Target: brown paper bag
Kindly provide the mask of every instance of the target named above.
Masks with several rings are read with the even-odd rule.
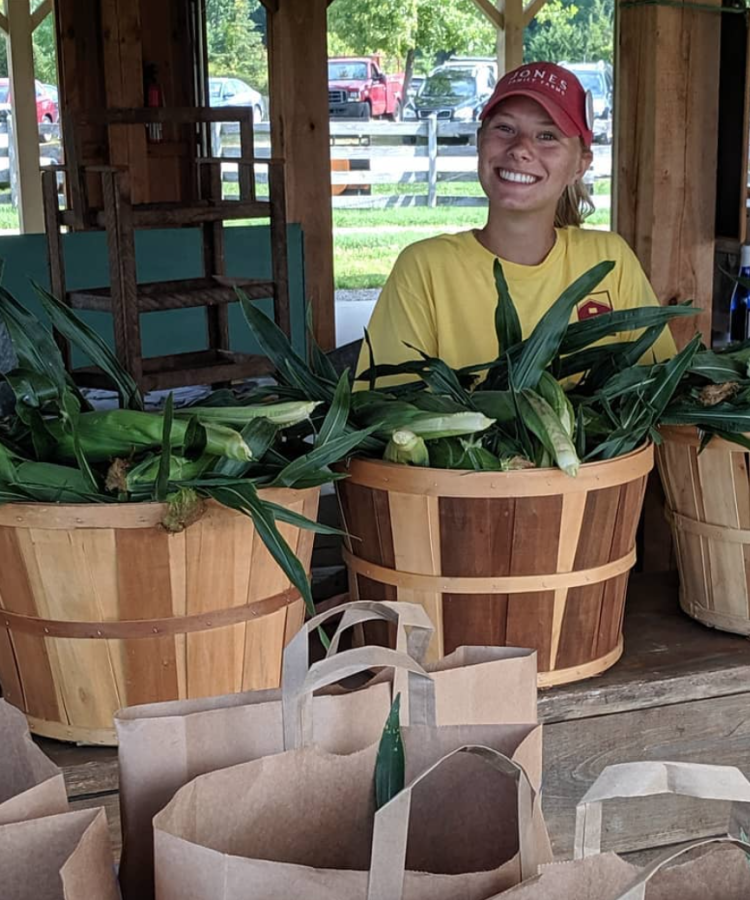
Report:
[[[733,804],[730,828],[735,834],[750,832],[750,784],[742,773],[734,767],[662,762],[642,762],[612,766],[604,770],[577,807],[575,852],[576,861],[543,867],[538,877],[502,895],[502,900],[654,900],[746,900],[750,895],[750,866],[746,855],[750,847],[733,837],[697,841],[677,851],[668,850],[643,870],[610,853],[600,854],[602,827],[602,803],[607,800],[673,794],[703,799],[728,801]],[[709,847],[708,851],[694,859],[665,869],[684,854]]]
[[[3,700],[0,700],[0,825],[66,812],[68,807],[66,790],[61,770],[33,743],[24,714]]]
[[[201,776],[182,788],[155,820],[156,900],[279,900],[400,900],[479,900],[534,873],[538,865],[552,858],[535,785],[540,777],[541,727],[531,726],[457,726],[442,728],[407,727],[403,730],[407,787],[375,814],[374,775],[377,745],[347,756],[328,755],[315,747],[292,751]],[[528,776],[521,761],[529,764]]]
[[[119,900],[106,817],[103,809],[94,809],[73,812],[0,826],[0,900]]]
[[[430,640],[432,625],[421,605],[361,601],[338,607],[311,620],[291,641],[285,652],[281,690],[258,691],[197,700],[153,704],[121,710],[115,719],[119,743],[121,816],[123,821],[123,854],[119,876],[126,900],[149,900],[153,895],[153,841],[150,820],[166,805],[177,790],[198,775],[301,746],[316,745],[332,753],[351,753],[377,742],[390,709],[394,686],[403,696],[403,722],[434,722],[409,716],[410,683],[425,675],[418,663]],[[536,722],[536,653],[515,648],[462,648],[439,662],[433,673],[438,724],[495,724]],[[308,634],[330,618],[344,614],[331,643],[331,653],[335,654],[341,633],[346,627],[377,617],[397,625],[397,649],[394,657],[378,657],[379,663],[358,655],[364,648],[328,657],[309,668]],[[391,666],[396,676],[385,673],[355,692],[330,688],[313,698],[311,692],[324,689],[352,673],[367,669],[369,665]],[[354,669],[347,668],[347,659],[355,663]]]
[[[747,861],[750,845],[726,837],[693,843],[677,852],[671,851],[643,870],[610,852],[572,862],[542,866],[540,875],[498,896],[493,900],[746,900],[750,895],[750,866]],[[696,858],[669,868],[664,867],[675,862],[679,856],[712,845],[718,845]]]

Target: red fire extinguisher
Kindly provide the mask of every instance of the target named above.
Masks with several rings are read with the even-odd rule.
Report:
[[[160,108],[164,106],[163,96],[163,92],[157,77],[157,68],[155,64],[150,64],[146,66],[146,87],[145,91],[147,108]],[[163,139],[163,127],[162,123],[149,123],[147,126],[147,133],[149,142],[154,143],[160,143]]]

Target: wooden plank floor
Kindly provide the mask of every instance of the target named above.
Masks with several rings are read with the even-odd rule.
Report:
[[[545,724],[544,807],[556,855],[566,858],[572,849],[575,806],[600,771],[611,763],[650,759],[674,760],[736,765],[750,776],[750,641],[708,629],[685,617],[678,609],[676,580],[668,576],[633,576],[626,615],[624,658],[611,670],[598,678],[574,685],[550,689],[540,694],[540,718]],[[632,801],[626,806],[612,802],[605,811],[604,848],[630,852],[726,830],[727,810],[721,805],[660,799]],[[105,806],[115,844],[119,851],[116,750],[109,748],[83,748],[41,739],[39,744],[63,769],[73,807]]]

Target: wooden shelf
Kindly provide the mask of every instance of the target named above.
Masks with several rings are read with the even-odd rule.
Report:
[[[272,371],[272,366],[266,357],[211,350],[160,357],[143,358],[143,375],[139,383],[144,392],[182,387],[187,382],[194,385],[221,383],[266,375]],[[98,368],[84,367],[73,371],[74,379],[84,386],[103,389],[112,389],[111,381]]]
[[[234,279],[218,276],[211,278],[170,281],[137,285],[138,310],[143,313],[175,309],[225,305],[237,301],[235,286],[240,288],[251,299],[274,298],[274,283],[268,280],[252,279]],[[68,300],[73,309],[112,312],[111,292],[108,287],[68,293]]]

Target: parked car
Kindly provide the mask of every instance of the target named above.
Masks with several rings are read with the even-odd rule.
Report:
[[[591,92],[593,101],[594,117],[594,141],[608,144],[612,143],[613,115],[613,72],[610,64],[601,61],[597,63],[575,63],[561,62],[562,66],[575,74],[585,89]]]
[[[59,111],[56,92],[53,98],[47,86],[36,80],[36,101],[37,121],[40,125],[44,123],[51,124],[56,123],[59,118]],[[6,112],[11,109],[12,101],[9,78],[0,78],[0,111],[4,108]]]
[[[371,57],[336,57],[328,60],[329,115],[333,118],[358,118],[363,119],[387,117],[394,121],[400,121],[404,104],[403,90],[404,74],[388,75],[382,71],[378,56]]]
[[[213,107],[224,107],[229,106],[252,107],[254,122],[262,122],[265,118],[265,105],[262,95],[257,91],[239,79],[230,77],[210,77],[209,82],[209,105]]]
[[[476,121],[482,108],[491,94],[495,83],[495,78],[491,68],[483,64],[473,65],[464,68],[452,65],[444,65],[437,68],[427,77],[414,98],[404,110],[403,120],[411,120],[427,118],[434,113],[439,120]]]
[[[406,93],[406,101],[412,100],[425,80],[425,76],[415,75],[410,80]]]

